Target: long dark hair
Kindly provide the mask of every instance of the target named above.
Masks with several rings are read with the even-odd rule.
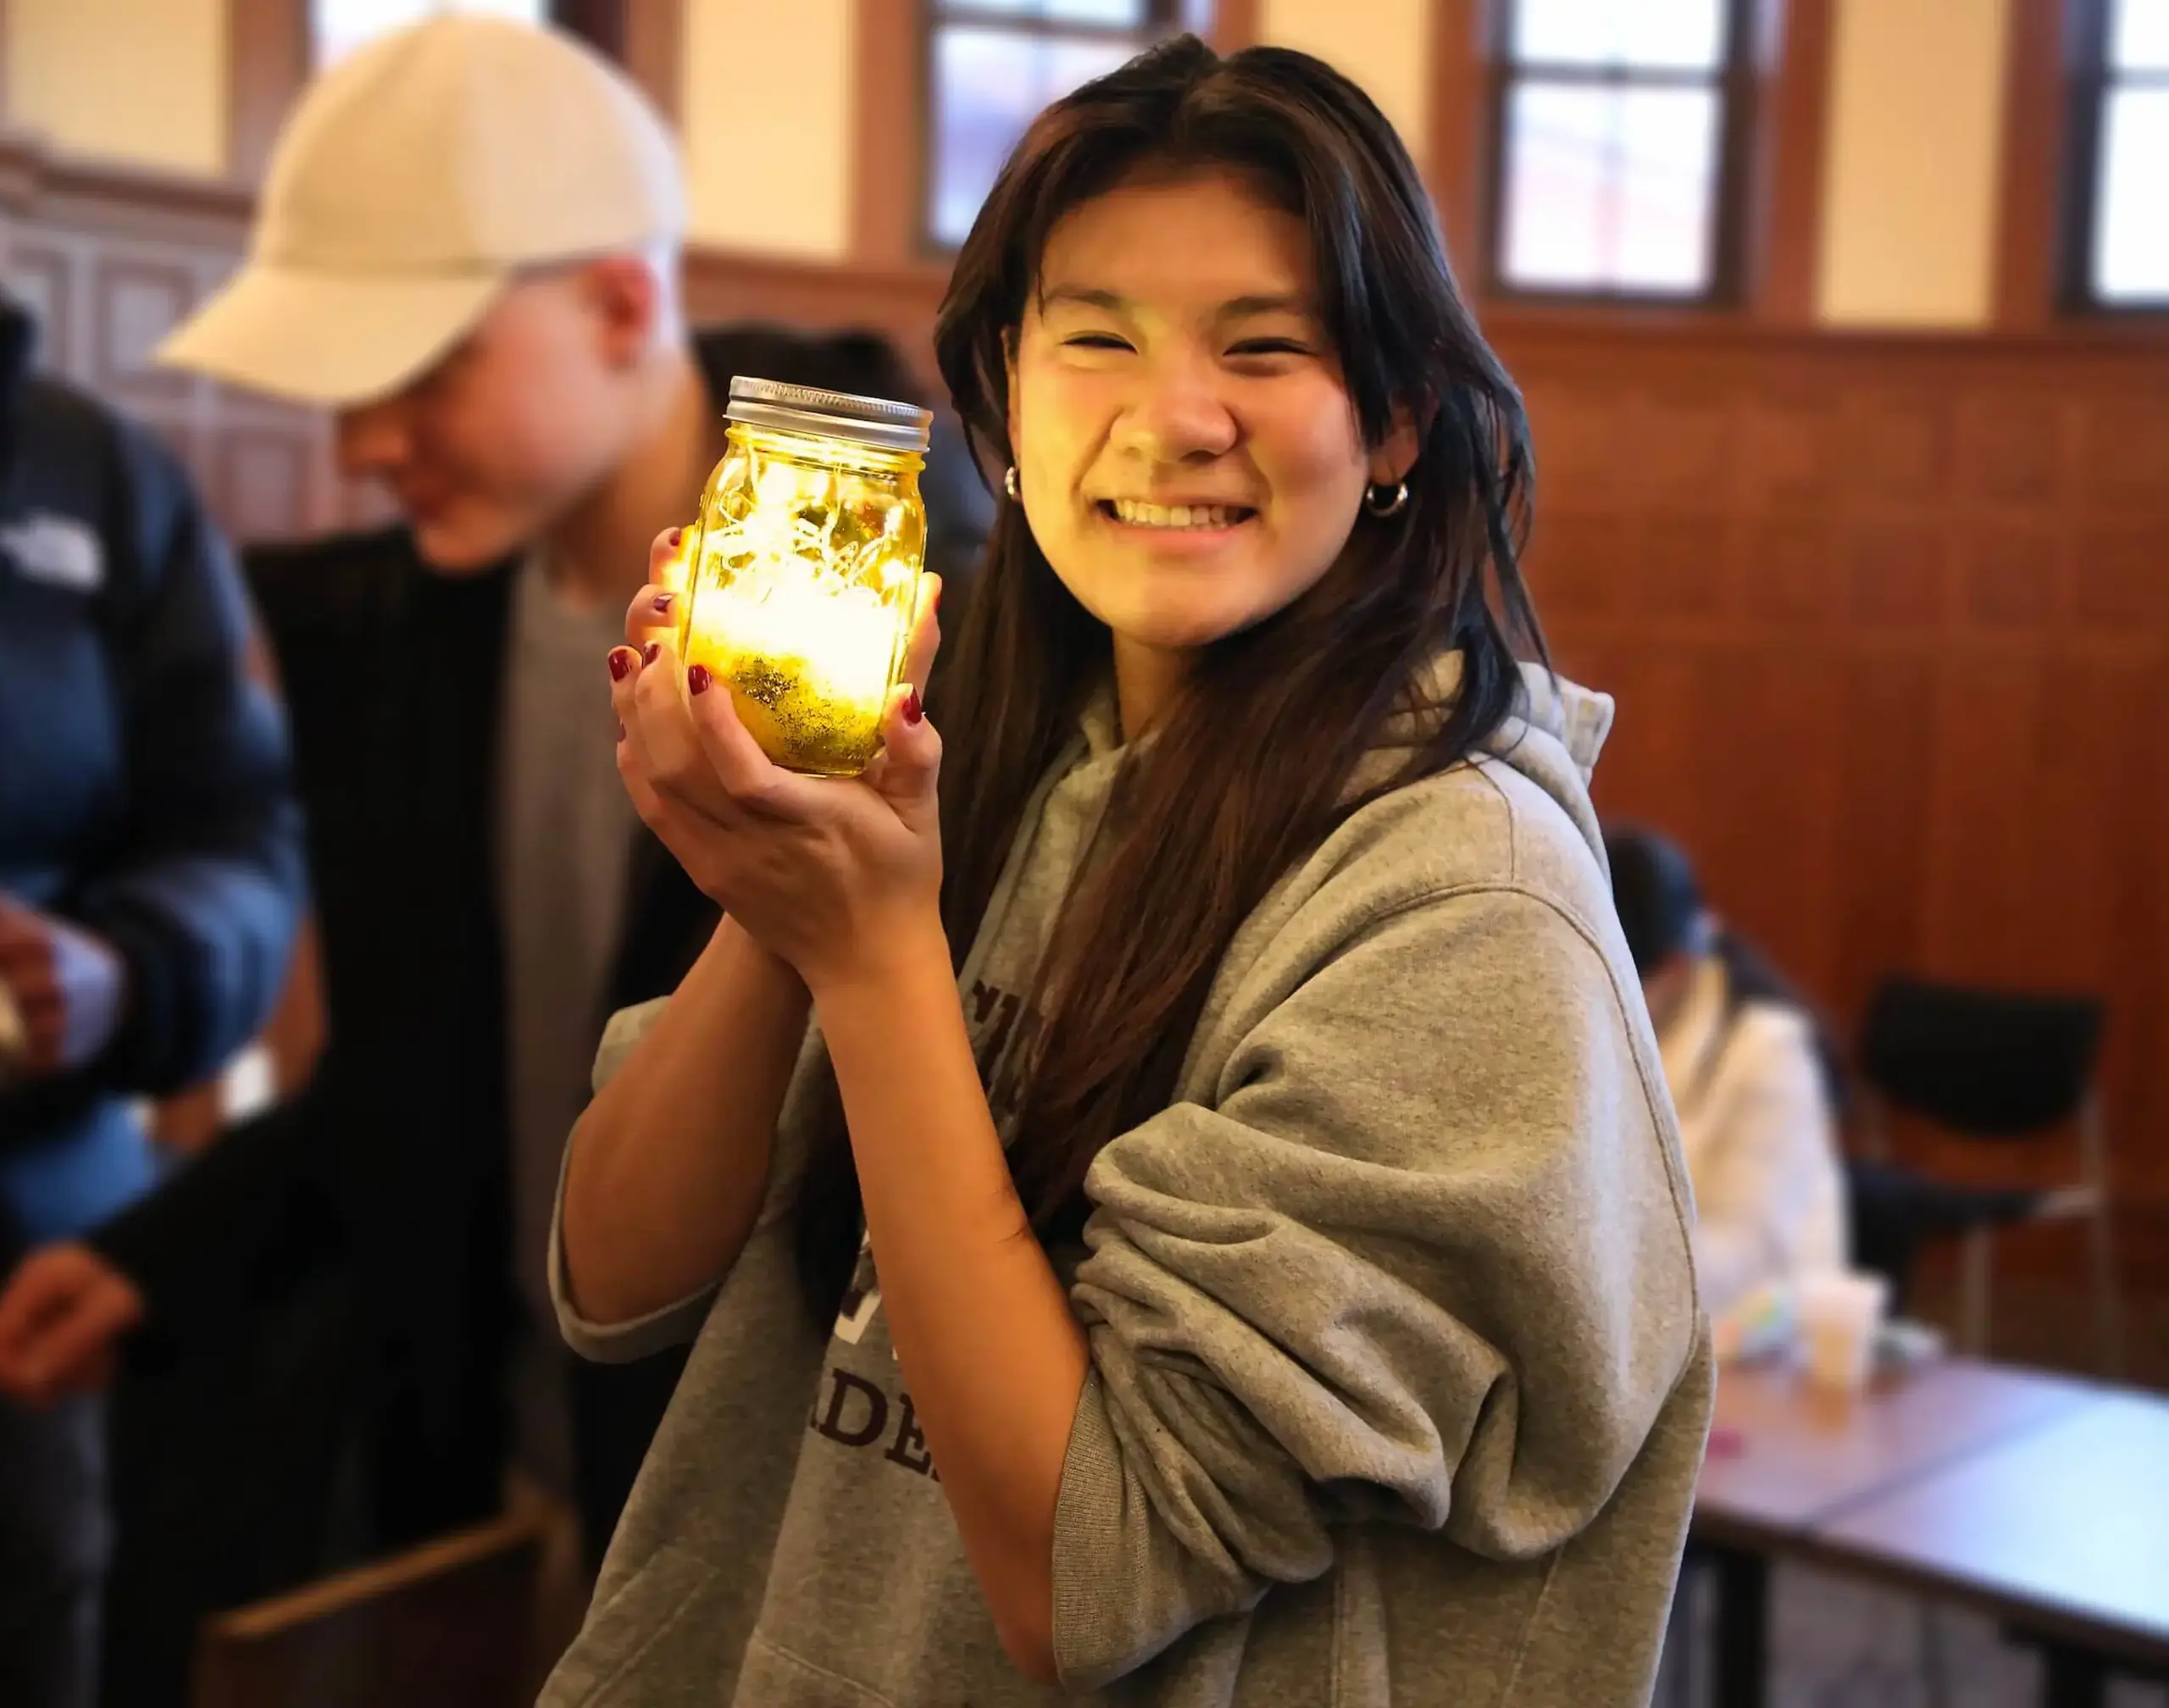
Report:
[[[1140,172],[1229,171],[1306,224],[1317,277],[1318,307],[1367,442],[1380,444],[1403,409],[1421,433],[1405,505],[1390,517],[1362,516],[1340,559],[1311,591],[1270,618],[1203,648],[1150,741],[1129,749],[1093,857],[1065,902],[1032,995],[1041,1023],[1009,1117],[1012,1176],[1042,1239],[1066,1238],[1082,1223],[1085,1171],[1107,1141],[1166,1106],[1213,977],[1238,927],[1284,872],[1367,799],[1459,762],[1514,710],[1518,650],[1543,659],[1544,646],[1518,567],[1532,472],[1521,397],[1457,293],[1425,187],[1390,123],[1361,90],[1317,58],[1260,47],[1223,58],[1187,36],[1148,52],[1043,111],[1010,158],[958,256],[936,328],[939,368],[984,464],[1008,463],[1007,367],[1050,231],[1064,214]],[[1067,591],[1013,502],[1003,504],[934,715],[943,732],[944,923],[959,966],[977,933],[1031,792],[1072,736],[1084,701],[1110,667],[1110,634]],[[840,1108],[833,1106],[798,1201],[798,1266],[816,1318],[833,1312],[856,1255],[861,1208]],[[1396,709],[1433,710],[1427,735],[1395,775],[1356,796],[1351,776]],[[1451,647],[1462,660],[1459,687],[1449,707],[1412,705],[1424,668]]]
[[[1692,862],[1676,842],[1646,827],[1628,825],[1609,829],[1604,838],[1616,907],[1635,970],[1644,977],[1675,956],[1707,954],[1717,959],[1725,983],[1720,1029],[1728,1030],[1741,1009],[1753,1001],[1792,1008],[1805,1018],[1834,1118],[1842,1120],[1849,1111],[1851,1089],[1842,1052],[1821,1011],[1755,942],[1731,929],[1714,924]]]

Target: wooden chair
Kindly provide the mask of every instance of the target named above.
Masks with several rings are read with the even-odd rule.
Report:
[[[510,1517],[207,1621],[197,1643],[191,1708],[530,1708],[536,1688],[535,1628],[546,1519],[531,1511]]]

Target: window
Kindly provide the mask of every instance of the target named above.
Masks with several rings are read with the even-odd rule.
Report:
[[[951,250],[962,243],[1007,156],[1032,119],[1044,107],[1085,82],[1115,69],[1151,42],[1184,29],[1203,27],[1200,0],[926,0],[927,115],[923,229],[932,247]]]
[[[1506,0],[1496,58],[1493,266],[1498,287],[1512,293],[1714,302],[1736,294],[1738,220],[1734,208],[1752,98],[1747,0]]]
[[[2169,309],[2169,215],[2163,213],[2163,177],[2169,169],[2169,0],[2080,0],[2076,10],[2071,241],[2067,255],[2067,293],[2077,308]]]
[[[443,12],[463,11],[493,14],[538,24],[549,18],[552,9],[549,0],[310,0],[311,63],[319,69],[375,37]]]

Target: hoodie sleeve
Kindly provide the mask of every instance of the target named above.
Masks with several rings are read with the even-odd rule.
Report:
[[[563,1223],[564,1185],[572,1148],[569,1142],[561,1155],[559,1177],[548,1237],[547,1278],[562,1338],[571,1350],[587,1361],[602,1363],[624,1363],[691,1342],[699,1332],[720,1284],[712,1284],[640,1317],[607,1324],[585,1318],[572,1297],[563,1246]],[[667,995],[616,1012],[608,1021],[591,1073],[591,1090],[599,1093],[617,1074],[658,1020],[669,999]]]
[[[303,890],[301,814],[291,791],[286,730],[252,624],[238,569],[179,465],[145,432],[125,423],[118,430],[128,552],[138,583],[114,637],[129,768],[128,817],[112,859],[87,879],[79,901],[81,920],[114,945],[128,969],[128,1008],[101,1071],[117,1088],[163,1093],[212,1073],[268,1018],[283,982]]]
[[[1545,901],[1512,890],[1434,896],[1374,921],[1255,1019],[1229,1056],[1212,1106],[1179,1103],[1107,1145],[1086,1181],[1094,1207],[1072,1299],[1088,1329],[1093,1367],[1073,1425],[1057,1507],[1053,1644],[1064,1683],[1089,1689],[1130,1671],[1200,1622],[1252,1606],[1273,1585],[1316,1579],[1333,1564],[1336,1523],[1373,1518],[1435,1530],[1481,1556],[1523,1560],[1559,1547],[1604,1507],[1692,1356],[1697,1321],[1680,1183],[1606,959],[1575,921]]]

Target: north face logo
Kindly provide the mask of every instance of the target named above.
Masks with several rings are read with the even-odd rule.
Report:
[[[97,592],[104,585],[105,568],[102,543],[92,530],[75,518],[39,512],[0,529],[0,554],[12,559],[22,578],[66,591],[86,594]]]

